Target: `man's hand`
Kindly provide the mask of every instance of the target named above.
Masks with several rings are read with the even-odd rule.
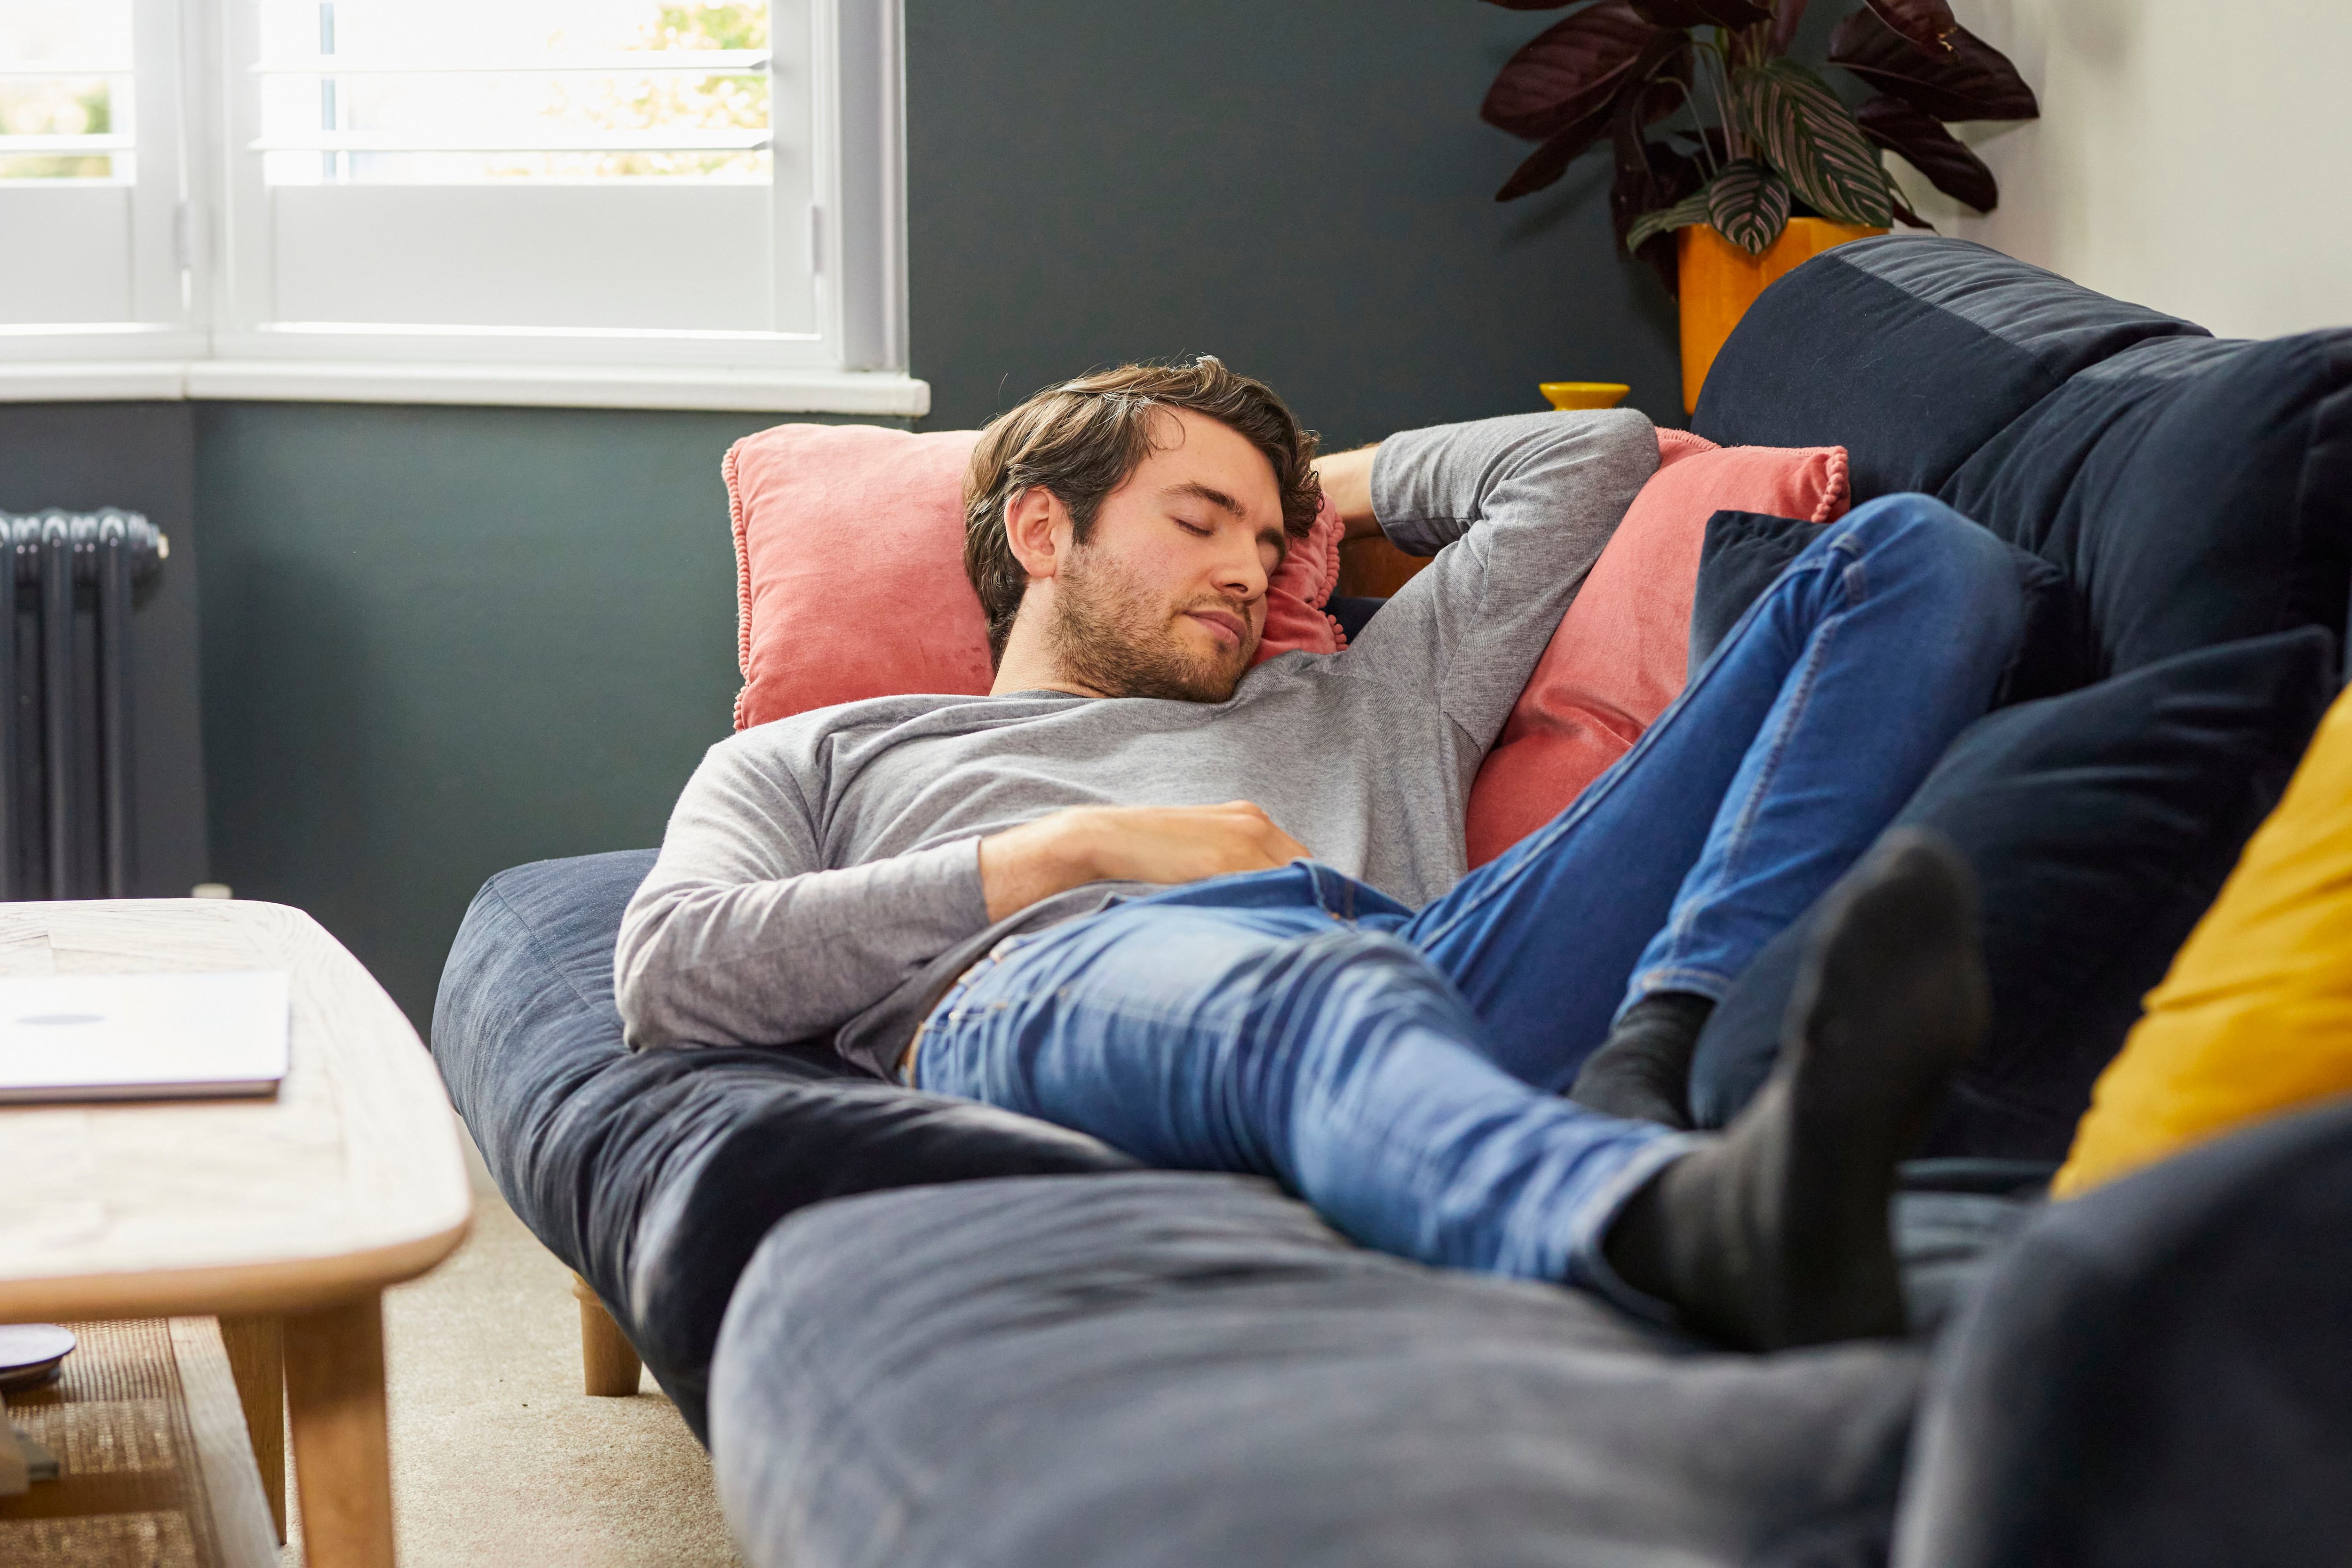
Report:
[[[990,921],[1000,921],[1052,895],[1095,880],[1125,880],[1176,885],[1232,873],[1276,868],[1311,854],[1252,802],[1239,801],[1206,807],[1070,807],[982,840],[978,854]]]

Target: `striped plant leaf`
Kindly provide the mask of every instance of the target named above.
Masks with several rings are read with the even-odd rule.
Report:
[[[1752,256],[1761,254],[1779,237],[1787,222],[1791,204],[1791,189],[1779,173],[1759,158],[1738,159],[1725,167],[1705,189],[1708,219],[1722,237]]]
[[[1787,58],[1779,58],[1745,66],[1734,77],[1733,111],[1752,151],[1772,165],[1786,180],[1797,196],[1833,221],[1884,227],[1891,217],[1891,191],[1876,146],[1831,90],[1814,74]]]
[[[1652,238],[1690,226],[1710,222],[1706,194],[1702,190],[1670,207],[1647,212],[1634,221],[1627,234],[1626,246],[1629,252],[1637,252]]]

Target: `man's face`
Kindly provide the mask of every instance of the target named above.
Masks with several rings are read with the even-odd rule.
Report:
[[[1276,476],[1266,458],[1231,427],[1188,411],[1172,411],[1160,422],[1154,450],[1101,506],[1087,543],[1073,550],[1057,575],[1050,632],[1058,663],[1078,683],[1109,695],[1219,702],[1228,700],[1254,659],[1265,626],[1266,583],[1286,547]]]

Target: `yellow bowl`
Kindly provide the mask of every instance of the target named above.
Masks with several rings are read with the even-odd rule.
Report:
[[[1623,384],[1580,382],[1551,382],[1539,384],[1539,390],[1554,409],[1564,411],[1604,409],[1617,406],[1630,392],[1630,386]]]

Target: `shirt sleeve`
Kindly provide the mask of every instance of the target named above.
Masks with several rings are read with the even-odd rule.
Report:
[[[1636,410],[1521,415],[1402,433],[1381,443],[1370,479],[1373,510],[1386,536],[1408,553],[1436,557],[1383,607],[1343,657],[1355,662],[1356,673],[1389,686],[1435,692],[1441,710],[1477,753],[1491,746],[1555,629],[1634,498],[1658,467],[1654,426]]]
[[[705,756],[673,812],[656,865],[625,912],[614,956],[617,999],[630,1047],[774,1044],[819,1039],[886,996],[933,958],[989,924],[973,837],[845,868],[824,868],[821,833],[791,762],[754,756],[740,742],[722,742]]]

